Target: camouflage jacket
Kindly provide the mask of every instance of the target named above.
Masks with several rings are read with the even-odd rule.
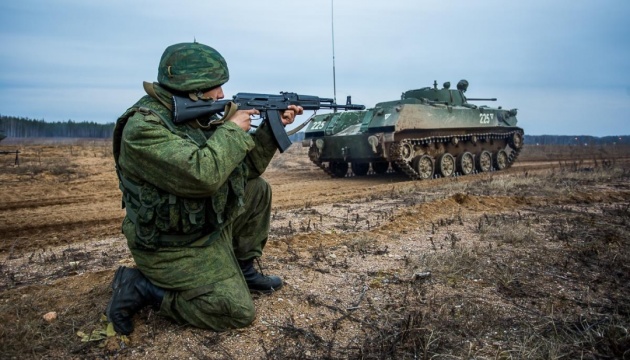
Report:
[[[228,121],[208,132],[189,124],[173,125],[171,112],[161,102],[150,96],[145,96],[129,109],[118,119],[114,133],[114,155],[123,195],[123,205],[127,210],[127,216],[123,224],[123,230],[131,247],[154,250],[164,247],[193,246],[205,246],[216,237],[225,222],[237,215],[242,204],[245,184],[248,178],[260,176],[269,164],[277,149],[271,133],[267,126],[263,125],[254,133],[247,133],[235,124]]]

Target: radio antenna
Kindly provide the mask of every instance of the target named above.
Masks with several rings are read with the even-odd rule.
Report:
[[[334,0],[331,0],[331,17],[332,39],[332,50],[333,72],[333,98],[335,104],[336,102],[336,83],[335,62],[335,51],[334,38],[335,40],[334,31]],[[338,111],[335,107],[334,112]]]

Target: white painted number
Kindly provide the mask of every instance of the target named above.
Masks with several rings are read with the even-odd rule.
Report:
[[[480,118],[480,123],[483,124],[490,124],[491,120],[493,120],[494,116],[494,114],[487,114],[481,113],[483,114],[479,114]]]
[[[325,124],[324,120],[319,122],[317,122],[313,123],[310,129],[311,130],[319,130],[324,128]]]

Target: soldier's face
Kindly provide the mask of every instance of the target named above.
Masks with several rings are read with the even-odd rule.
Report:
[[[217,86],[203,93],[203,98],[207,98],[205,99],[211,98],[214,100],[219,100],[224,98],[224,94],[221,86]]]

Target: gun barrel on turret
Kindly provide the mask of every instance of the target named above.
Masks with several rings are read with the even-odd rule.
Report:
[[[497,98],[466,98],[467,101],[497,101]]]

